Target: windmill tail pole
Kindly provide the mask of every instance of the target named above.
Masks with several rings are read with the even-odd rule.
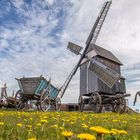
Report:
[[[76,65],[72,70],[71,72],[67,78],[64,83],[61,87],[59,91],[60,93],[60,97],[62,98],[71,80],[76,72],[78,68]]]

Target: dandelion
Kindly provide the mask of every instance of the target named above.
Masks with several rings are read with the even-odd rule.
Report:
[[[84,128],[88,128],[89,127],[85,124],[82,124],[83,129]]]
[[[118,130],[116,129],[111,129],[110,133],[114,135],[118,134]]]
[[[71,125],[75,124],[75,122],[70,122]]]
[[[71,121],[68,119],[64,121],[69,122]]]
[[[123,134],[127,135],[128,133],[124,130],[119,130],[118,132],[119,134]]]
[[[93,135],[86,133],[80,133],[82,134],[78,134],[77,137],[77,138],[87,140],[96,140],[96,137]]]
[[[34,118],[30,118],[31,122],[33,119]]]
[[[123,123],[127,123],[127,121],[123,121]]]
[[[0,125],[4,125],[4,122],[0,122]]]
[[[47,116],[43,116],[43,119],[47,119],[48,117]]]
[[[27,121],[27,119],[24,119],[24,121]]]
[[[21,123],[17,123],[18,128],[19,127],[22,127],[22,124]]]
[[[36,140],[36,138],[29,138],[26,140]]]
[[[60,134],[63,134],[61,135],[67,138],[72,136],[74,134],[70,131],[64,131]]]
[[[110,131],[100,126],[96,126],[94,127],[90,127],[90,130],[94,131],[98,134],[110,134]]]
[[[60,130],[63,130],[65,128],[61,127],[60,126]]]
[[[37,126],[41,126],[41,124],[39,123],[37,123]]]
[[[81,126],[84,128],[88,128],[88,126],[86,125]]]
[[[51,128],[58,128],[58,125],[52,125]]]
[[[118,134],[122,134],[127,135],[128,133],[124,130],[111,129],[110,133],[115,135]]]
[[[110,134],[110,131],[100,126],[94,126],[96,127],[91,127],[90,130],[95,131],[97,134],[97,139],[99,140],[103,140],[103,134]]]
[[[28,128],[32,128],[32,125],[27,125]]]
[[[112,122],[121,122],[118,120],[112,120]]]
[[[44,119],[43,120],[42,118],[41,123],[48,123],[48,121]]]

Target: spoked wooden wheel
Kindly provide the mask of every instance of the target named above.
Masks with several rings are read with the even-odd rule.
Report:
[[[41,93],[40,102],[40,109],[45,112],[46,111],[48,111],[49,110],[51,106],[51,102],[48,96],[46,95],[49,95],[45,92],[43,92]]]
[[[78,102],[79,108],[79,109],[82,113],[84,110],[84,100],[83,96],[79,96]]]
[[[39,111],[41,111],[40,106],[40,98],[36,100],[33,100],[31,104],[31,106],[30,104],[31,109]]]
[[[36,106],[37,110],[40,111],[41,111],[41,108],[39,103],[37,103]]]
[[[111,104],[105,104],[104,107],[104,112],[112,112],[113,110],[113,105]]]
[[[20,89],[19,92],[18,90],[15,96],[15,105],[16,109],[25,109],[27,105],[27,102],[22,99],[22,93]]]
[[[61,101],[61,100],[58,96],[55,101],[55,107],[56,111],[60,111]]]
[[[120,98],[115,100],[115,104],[113,108],[113,112],[122,113],[124,113],[126,110],[126,102],[125,98]]]
[[[101,96],[97,93],[93,93],[91,96],[90,103],[91,108],[92,106],[92,111],[95,113],[101,113],[102,111],[102,103]]]

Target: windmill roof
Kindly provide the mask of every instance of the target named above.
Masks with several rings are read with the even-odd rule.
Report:
[[[98,56],[100,56],[110,60],[119,64],[122,65],[122,62],[121,64],[120,60],[117,59],[113,54],[113,53],[97,45],[93,44],[91,44],[92,46],[91,45],[92,49],[91,51],[93,51],[94,50]]]

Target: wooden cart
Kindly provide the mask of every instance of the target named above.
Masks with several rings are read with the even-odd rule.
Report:
[[[15,104],[17,109],[25,109],[33,107],[34,105],[36,106],[38,110],[46,111],[50,109],[52,109],[59,110],[59,109],[61,102],[59,96],[58,98],[59,89],[52,85],[50,79],[49,81],[44,78],[45,77],[39,76],[41,77],[29,77],[25,78],[25,77],[18,79],[16,77],[16,79],[18,82],[20,89],[16,94],[15,97]]]
[[[126,110],[126,102],[125,97],[131,96],[129,95],[131,94],[118,93],[114,95],[112,94],[113,95],[107,94],[103,94],[96,92],[89,95],[88,93],[87,97],[85,94],[85,96],[83,95],[79,97],[79,107],[80,111],[84,111],[86,107],[90,107],[94,113],[109,112],[107,111],[111,112],[124,113]]]

